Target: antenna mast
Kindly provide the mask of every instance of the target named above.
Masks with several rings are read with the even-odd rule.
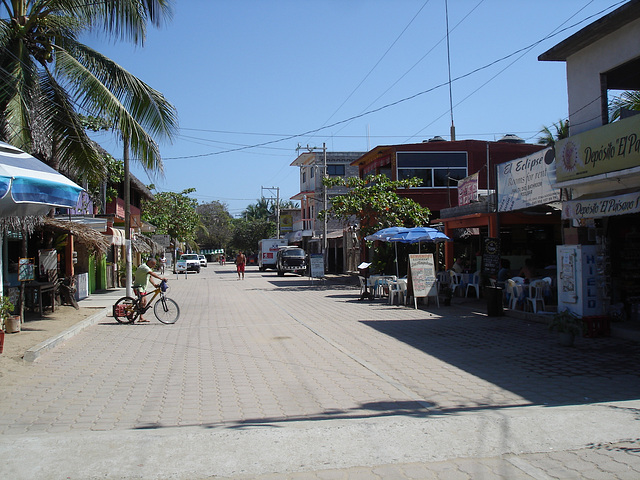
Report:
[[[450,102],[451,129],[450,127],[451,134],[451,141],[455,141],[455,129],[453,113],[452,92],[451,67],[450,52],[449,33],[448,10],[448,0],[445,0],[445,6],[446,28],[447,51],[448,73],[449,92]]]

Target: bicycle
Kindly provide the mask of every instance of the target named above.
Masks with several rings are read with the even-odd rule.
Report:
[[[173,300],[166,297],[165,293],[168,287],[167,282],[163,280],[153,291],[142,294],[136,292],[136,298],[126,296],[119,299],[113,306],[113,316],[119,323],[126,324],[132,324],[139,316],[145,314],[153,305],[153,310],[156,317],[161,323],[168,324],[175,324],[179,318],[180,312],[178,304]],[[143,297],[147,297],[151,296],[144,306],[141,301]],[[159,296],[159,298],[154,305],[154,300]]]

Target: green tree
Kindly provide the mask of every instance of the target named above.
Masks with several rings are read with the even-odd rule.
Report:
[[[363,179],[356,177],[345,178],[341,177],[330,177],[322,180],[327,187],[344,186],[350,189],[347,193],[331,197],[331,205],[328,210],[320,212],[319,216],[322,220],[326,214],[345,220],[354,216],[359,220],[361,234],[363,237],[383,228],[394,226],[403,226],[410,227],[428,225],[430,210],[411,199],[399,196],[396,190],[419,186],[423,181],[416,178],[397,181],[393,181],[384,175],[371,175]]]
[[[554,145],[556,141],[561,140],[569,136],[569,120],[564,120],[560,119],[557,123],[555,123],[550,127],[544,126],[540,132],[542,135],[538,139],[538,144],[545,145]],[[552,127],[554,131],[551,130]]]
[[[228,211],[228,206],[221,202],[215,201],[198,205],[196,209],[202,223],[207,230],[198,230],[196,238],[197,242],[201,247],[217,249],[222,248],[227,249],[231,241],[233,233],[232,217]]]
[[[157,228],[156,233],[170,235],[171,239],[181,242],[185,242],[193,248],[195,245],[196,234],[201,225],[200,218],[196,210],[197,206],[197,200],[189,197],[188,194],[193,193],[196,189],[188,188],[179,193],[173,192],[164,192],[154,193],[155,198],[151,201],[143,201],[142,209],[142,219],[152,224]],[[151,185],[150,189],[155,189]]]
[[[640,111],[640,91],[626,91],[613,99],[609,105],[609,110],[610,122],[620,118],[622,110]]]
[[[253,219],[247,220],[243,219],[233,219],[233,232],[232,245],[233,249],[250,253],[257,252],[258,247],[258,243],[261,239],[270,238],[275,238],[276,232],[276,224],[265,219]]]
[[[174,108],[162,95],[111,60],[77,39],[88,33],[102,33],[114,40],[125,40],[143,46],[148,24],[158,26],[172,15],[171,0],[131,0],[88,2],[73,0],[14,0],[1,2],[5,13],[0,25],[0,138],[35,155],[53,167],[77,178],[105,177],[106,170],[104,161],[84,130],[79,111],[100,119],[122,135],[136,160],[149,170],[162,170],[160,152],[154,138],[171,138],[177,129],[177,116]]]

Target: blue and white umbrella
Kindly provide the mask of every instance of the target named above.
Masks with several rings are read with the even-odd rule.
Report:
[[[55,170],[34,157],[4,142],[0,142],[0,217],[17,216],[15,217],[46,215],[50,209],[55,207],[72,208],[76,206],[82,188]]]
[[[397,276],[399,276],[398,270],[397,251],[397,243],[407,243],[411,244],[423,242],[435,242],[433,243],[452,240],[443,233],[436,229],[431,227],[389,227],[378,231],[371,235],[365,237],[365,240],[373,241],[377,240],[387,242],[393,242],[395,249],[395,263]]]
[[[431,227],[413,227],[404,232],[400,232],[388,239],[387,241],[413,244],[423,242],[437,242],[450,241],[451,239],[443,233],[436,229]]]
[[[382,229],[372,234],[365,237],[364,239],[368,241],[389,241],[390,238],[400,233],[409,231],[409,228],[405,227],[401,227],[393,226],[395,227],[390,227]]]
[[[401,233],[409,231],[409,228],[405,227],[399,227],[395,226],[382,229],[372,234],[365,237],[365,240],[370,241],[380,241],[389,242],[392,237]],[[394,243],[395,253],[395,258],[396,276],[399,276],[398,270],[397,253],[397,244]]]

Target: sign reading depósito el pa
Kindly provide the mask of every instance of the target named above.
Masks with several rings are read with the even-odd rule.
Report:
[[[622,120],[560,140],[556,144],[556,173],[558,182],[562,182],[636,167],[640,165],[640,114],[626,119]]]

